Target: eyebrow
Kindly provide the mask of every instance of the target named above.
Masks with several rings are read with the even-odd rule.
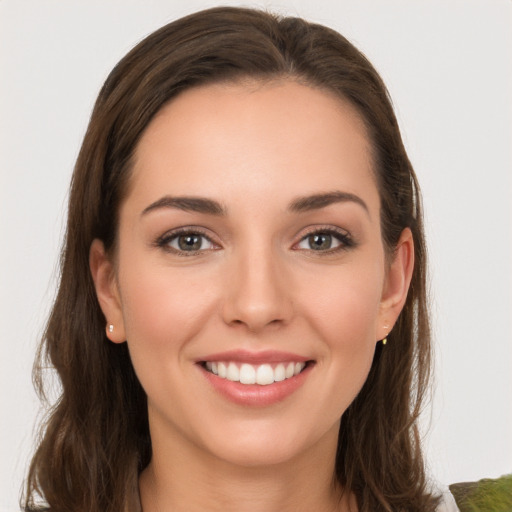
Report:
[[[218,202],[210,199],[198,197],[179,196],[179,197],[165,196],[152,203],[143,210],[141,216],[145,215],[152,211],[163,208],[172,208],[190,212],[195,212],[213,215],[222,216],[226,214],[226,209]]]
[[[353,202],[359,205],[369,214],[369,209],[366,203],[358,196],[352,193],[337,191],[317,194],[296,198],[290,204],[288,208],[290,211],[299,213],[323,208],[335,203]]]
[[[170,196],[166,195],[152,203],[143,210],[141,216],[158,209],[167,208],[179,209],[184,211],[201,213],[219,216],[225,216],[227,212],[226,208],[216,201],[208,198],[184,196]],[[288,210],[295,213],[300,213],[324,208],[332,204],[338,203],[351,202],[358,204],[369,214],[369,209],[365,202],[358,196],[347,192],[335,191],[333,192],[315,194],[296,198],[288,205]]]

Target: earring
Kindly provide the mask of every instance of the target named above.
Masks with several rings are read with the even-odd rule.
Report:
[[[387,343],[387,335],[380,341],[382,341],[382,345],[386,345]],[[389,327],[386,323],[384,326],[383,324],[383,328],[387,331],[388,331]]]
[[[113,333],[114,329],[114,328],[113,324],[109,324],[108,328],[108,332],[111,333]]]

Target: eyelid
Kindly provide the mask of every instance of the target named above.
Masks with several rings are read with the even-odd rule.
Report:
[[[157,247],[180,256],[191,256],[215,250],[222,249],[221,245],[211,233],[210,231],[201,226],[181,226],[167,231],[155,240],[154,245]],[[306,228],[299,233],[298,239],[292,246],[292,250],[313,252],[319,255],[324,254],[331,254],[354,247],[356,243],[351,234],[347,230],[331,225],[314,225]],[[194,251],[183,251],[172,247],[168,244],[172,240],[183,234],[196,234],[202,236],[216,247],[207,249],[202,249]],[[315,234],[327,234],[333,236],[340,242],[340,246],[325,250],[302,249],[297,246],[308,237]]]
[[[340,251],[346,250],[355,246],[356,245],[355,241],[349,231],[332,225],[317,225],[306,228],[300,233],[298,241],[293,244],[292,249],[313,252],[320,255],[323,254],[331,254]],[[335,237],[340,241],[340,245],[334,248],[322,251],[316,251],[312,249],[302,249],[298,248],[299,244],[308,237],[315,234],[327,234]]]
[[[184,256],[192,256],[211,251],[220,249],[222,247],[207,230],[198,226],[182,226],[167,231],[156,239],[154,243],[155,246],[162,249],[177,255]],[[174,248],[169,245],[169,242],[181,235],[185,235],[186,234],[195,234],[203,237],[216,247],[208,249],[202,249],[195,251],[184,251]]]

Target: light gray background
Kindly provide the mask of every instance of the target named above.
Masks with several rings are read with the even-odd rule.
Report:
[[[334,27],[363,50],[381,73],[393,97],[406,145],[423,187],[430,252],[437,359],[435,398],[423,421],[431,429],[424,442],[432,474],[444,483],[498,476],[512,470],[512,354],[510,322],[512,310],[512,99],[512,4],[511,0],[449,1],[290,0],[271,2],[222,2],[226,4],[261,6],[286,14],[296,14]],[[33,444],[34,423],[41,412],[32,388],[30,372],[36,344],[55,291],[55,275],[69,178],[95,97],[110,68],[141,38],[172,19],[218,3],[204,0],[96,1],[0,0],[0,486],[0,511],[14,510]]]

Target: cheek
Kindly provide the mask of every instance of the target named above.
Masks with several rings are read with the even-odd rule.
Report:
[[[182,378],[190,369],[190,362],[187,358],[187,352],[194,344],[194,340],[208,321],[214,307],[213,286],[204,286],[204,277],[201,273],[155,265],[151,266],[131,258],[125,262],[125,268],[130,270],[122,275],[120,266],[121,297],[126,334],[131,360],[138,378],[154,410],[167,411],[164,415],[175,414],[179,417],[185,416],[186,404],[179,399],[180,393],[176,391],[182,389]]]
[[[131,259],[126,261],[125,268],[130,270],[120,275],[122,307],[127,339],[132,353],[138,346],[150,348],[154,358],[159,357],[159,353],[164,350],[178,350],[197,334],[213,306],[214,299],[212,286],[205,286],[200,272],[182,271],[162,266],[143,265]]]
[[[375,336],[378,323],[383,275],[380,265],[363,265],[361,270],[354,266],[339,268],[315,282],[317,291],[323,285],[325,293],[310,293],[303,310],[308,319],[308,323],[316,332],[323,342],[319,360],[319,364],[325,372],[326,377],[322,385],[331,401],[325,406],[331,408],[334,417],[339,417],[350,404],[358,393],[366,380],[372,364],[377,340]]]
[[[310,321],[319,330],[332,349],[340,349],[354,351],[364,350],[365,346],[374,344],[376,328],[379,320],[379,313],[384,273],[380,265],[373,265],[361,263],[360,265],[348,265],[343,268],[336,268],[320,277],[316,275],[314,292],[304,292],[306,299],[304,308],[309,310],[308,314]]]
[[[375,295],[371,293],[363,294],[360,289],[353,291],[345,288],[345,292],[337,297],[323,310],[325,314],[322,319],[322,334],[329,352],[329,361],[333,371],[337,374],[334,378],[339,378],[343,381],[345,389],[353,391],[348,394],[356,394],[366,379],[372,361],[376,343],[375,337],[376,319],[378,307],[378,301]]]

